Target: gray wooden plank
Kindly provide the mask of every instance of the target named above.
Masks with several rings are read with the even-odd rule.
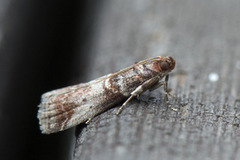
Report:
[[[199,159],[240,159],[239,139],[240,135],[239,123],[240,119],[240,53],[239,43],[240,39],[240,23],[239,19],[240,9],[240,1],[235,0],[221,1],[217,0],[209,1],[205,0],[199,1],[176,0],[168,1],[162,0],[136,1],[118,0],[106,1],[96,23],[100,26],[95,30],[91,59],[88,68],[88,80],[93,79],[108,73],[113,72],[128,66],[137,61],[156,56],[163,56],[170,55],[177,60],[176,68],[170,76],[170,85],[176,98],[170,100],[176,107],[181,109],[178,113],[167,109],[161,89],[144,93],[139,100],[133,99],[123,111],[119,117],[115,115],[120,104],[93,119],[89,125],[82,125],[78,127],[74,152],[74,159],[105,159],[144,159]]]

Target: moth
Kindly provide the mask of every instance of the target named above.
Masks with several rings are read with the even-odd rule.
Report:
[[[41,133],[48,134],[64,130],[84,122],[87,124],[97,115],[126,99],[126,100],[118,110],[116,114],[120,114],[122,110],[133,97],[139,97],[139,95],[147,90],[151,91],[163,85],[164,87],[165,100],[173,110],[177,109],[172,108],[168,100],[168,95],[170,95],[167,89],[168,75],[175,67],[175,60],[170,56],[165,57],[159,56],[138,62],[131,66],[114,73],[112,73],[86,83],[82,83],[64,88],[44,93],[41,98],[41,102],[39,106],[38,115]],[[164,78],[165,76],[165,81],[160,81]]]

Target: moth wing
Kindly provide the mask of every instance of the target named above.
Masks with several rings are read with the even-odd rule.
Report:
[[[86,121],[89,117],[91,117],[93,113],[88,111],[91,105],[92,107],[92,104],[86,102],[86,98],[92,95],[88,93],[93,91],[91,91],[91,85],[90,87],[88,83],[82,83],[80,84],[48,92],[42,95],[42,97],[41,104],[37,107],[39,107],[38,113],[38,117],[41,131],[47,134],[56,132],[64,130]]]
[[[102,93],[95,93],[95,90],[99,88],[92,89],[92,86],[96,86],[103,81],[109,78],[122,73],[134,67],[134,65],[147,63],[155,60],[161,58],[159,57],[153,58],[141,61],[131,66],[114,73],[111,73],[107,75],[91,81],[87,83],[83,83],[64,88],[51,91],[46,93],[42,95],[41,102],[39,106],[38,115],[40,126],[41,132],[47,134],[56,132],[64,130],[86,121],[89,118],[91,118],[99,112],[99,110],[94,108],[94,104],[91,103],[97,103],[92,100]],[[87,99],[91,99],[91,101],[86,101]]]

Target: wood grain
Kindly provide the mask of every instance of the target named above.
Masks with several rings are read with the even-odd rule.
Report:
[[[240,34],[239,30],[240,26],[239,16],[240,12],[240,1],[235,0],[223,1],[176,0],[168,1],[164,0],[154,1],[105,0],[96,22],[98,26],[95,30],[91,59],[88,69],[88,80],[119,70],[141,60],[157,56],[171,55],[176,61],[176,66],[169,80],[169,86],[176,97],[170,101],[181,111],[175,112],[167,108],[161,88],[151,92],[147,92],[140,96],[140,100],[133,99],[118,117],[116,113],[121,104],[94,118],[89,125],[81,125],[77,127],[74,154],[74,160],[94,159],[103,160],[117,159],[121,160],[172,159],[180,160],[193,159],[197,160],[208,159],[214,160],[225,159],[235,160],[240,159],[240,74]],[[212,79],[211,75],[217,75],[216,79]]]

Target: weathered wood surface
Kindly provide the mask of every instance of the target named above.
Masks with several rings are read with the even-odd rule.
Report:
[[[170,75],[170,85],[176,98],[170,100],[181,111],[175,112],[167,108],[161,88],[151,92],[147,92],[140,96],[140,100],[133,99],[119,116],[115,115],[120,105],[107,111],[93,119],[89,125],[80,125],[76,132],[76,141],[73,155],[75,160],[95,160],[122,159],[127,160],[137,159],[141,160],[152,159],[193,159],[197,160],[208,159],[214,160],[227,159],[235,160],[240,159],[240,54],[240,23],[239,19],[240,9],[240,1],[236,0],[221,1],[217,0],[210,1],[206,0],[200,1],[174,0],[168,1],[164,0],[154,1],[105,0],[96,21],[97,26],[93,39],[89,66],[86,66],[89,80],[126,67],[137,61],[156,56],[162,56],[171,55],[177,62],[175,70]]]

